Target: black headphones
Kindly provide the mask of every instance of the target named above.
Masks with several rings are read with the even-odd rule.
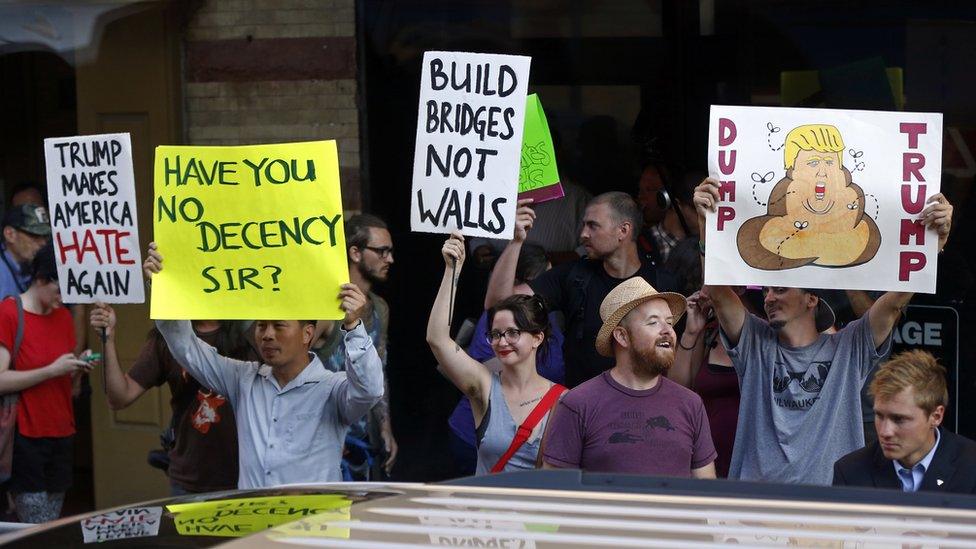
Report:
[[[686,235],[692,235],[689,226],[683,214],[676,201],[672,199],[669,189],[671,185],[670,174],[666,173],[666,168],[659,165],[657,169],[662,181],[662,187],[656,193],[656,202],[659,208],[663,210],[670,208],[676,213],[680,224]]]

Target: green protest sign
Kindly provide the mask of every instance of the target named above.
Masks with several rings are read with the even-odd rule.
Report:
[[[563,197],[564,195],[556,163],[554,148],[545,113],[537,94],[529,94],[527,98],[520,166],[519,185],[519,198],[533,198],[536,203]]]

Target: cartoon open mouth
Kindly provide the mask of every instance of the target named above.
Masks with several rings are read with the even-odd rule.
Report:
[[[825,208],[819,210],[812,207],[809,199],[803,202],[803,207],[813,214],[823,215],[829,212],[832,208],[834,204],[834,201],[829,201]]]
[[[825,184],[822,182],[818,182],[815,186],[815,195],[817,200],[823,200],[825,195]]]

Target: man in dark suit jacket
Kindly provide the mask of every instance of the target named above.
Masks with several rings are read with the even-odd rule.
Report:
[[[976,442],[940,428],[939,433],[940,440],[932,459],[924,473],[918,490],[976,494]],[[856,486],[899,489],[904,490],[904,486],[896,470],[892,459],[885,457],[881,444],[876,441],[864,448],[848,454],[835,463],[834,469],[833,486]]]
[[[878,440],[839,459],[834,466],[833,485],[900,489],[907,492],[922,490],[961,493],[976,493],[976,442],[940,428],[948,398],[944,369],[930,353],[915,350],[899,354],[879,368],[868,392],[874,398],[875,422]]]

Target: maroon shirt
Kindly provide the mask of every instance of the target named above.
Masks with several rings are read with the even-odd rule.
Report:
[[[737,375],[733,367],[709,364],[705,362],[700,368],[694,382],[695,391],[702,397],[707,414],[711,434],[718,456],[715,462],[717,477],[722,478],[728,477],[737,424],[740,394]]]
[[[554,410],[543,447],[545,462],[558,467],[581,469],[590,472],[622,473],[690,477],[691,470],[703,467],[715,460],[716,454],[702,400],[695,393],[662,376],[656,386],[648,390],[634,390],[617,383],[608,370],[568,392]]]
[[[190,492],[204,492],[237,488],[238,476],[238,446],[235,416],[230,403],[225,397],[202,386],[175,361],[161,335],[154,329],[128,374],[137,383],[146,389],[168,383],[171,391],[171,405],[174,417],[175,445],[170,452],[170,463],[168,474],[171,481]],[[217,348],[221,354],[243,360],[256,360],[256,354],[243,333],[237,335],[234,342],[221,346],[221,339],[229,339],[228,334],[221,338],[226,323],[222,323],[220,329],[212,332],[195,332],[203,341]]]

